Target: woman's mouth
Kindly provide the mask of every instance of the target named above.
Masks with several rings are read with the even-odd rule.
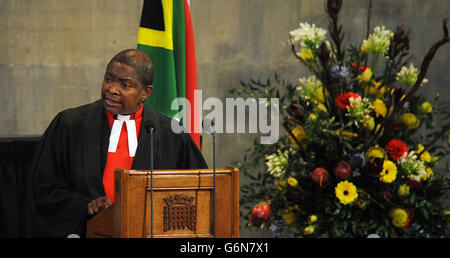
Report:
[[[120,103],[112,100],[105,97],[104,98],[103,102],[107,105],[113,107],[117,107],[121,105]]]

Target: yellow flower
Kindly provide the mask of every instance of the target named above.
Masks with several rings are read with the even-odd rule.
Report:
[[[316,121],[317,117],[315,114],[311,113],[309,116],[310,120],[314,122]]]
[[[324,90],[323,87],[321,87],[317,90],[315,98],[312,100],[316,101],[314,102],[320,104],[324,102],[325,100],[324,94]]]
[[[317,216],[313,214],[314,215],[310,215],[308,220],[310,224],[311,224],[317,221],[318,220]]]
[[[314,112],[320,112],[327,113],[327,109],[325,105],[321,103],[320,103],[314,108]]]
[[[390,214],[392,218],[392,224],[397,227],[401,228],[405,226],[408,222],[408,214],[405,210],[400,208],[396,208],[391,211]]]
[[[382,98],[383,98],[384,94],[386,91],[386,87],[384,86],[380,88],[379,89],[377,95],[377,97]]]
[[[376,134],[380,129],[381,127],[381,124],[377,124],[375,131]],[[381,134],[379,135],[382,135],[384,130],[384,129],[385,128],[381,129]]]
[[[295,222],[295,211],[298,211],[299,209],[298,205],[295,205],[295,206],[283,209],[282,212],[282,218],[285,222],[287,225],[291,224]]]
[[[427,101],[427,102],[422,103],[421,107],[421,111],[422,113],[426,113],[427,114],[432,112],[433,111],[433,107],[431,103]]]
[[[309,61],[307,60],[312,60],[314,58],[313,53],[311,50],[312,49],[306,48],[302,48],[304,49],[300,49],[300,57],[304,59],[302,60]]]
[[[381,82],[382,81],[378,82],[374,80],[371,81],[372,83],[374,85],[369,88],[369,94],[373,96],[376,95],[377,92],[379,87],[381,86]]]
[[[367,88],[368,89],[368,93],[373,96],[375,96],[379,98],[383,98],[384,94],[386,90],[386,88],[385,86],[381,86],[381,82],[382,81],[378,82],[374,80],[371,80],[371,81],[373,85],[368,88],[367,87],[367,85],[365,89],[367,92]]]
[[[366,93],[368,90],[368,94],[372,95],[373,96],[377,93],[377,89],[373,86],[369,87],[368,86],[364,87],[364,89]]]
[[[386,183],[392,183],[396,178],[397,173],[397,169],[396,164],[389,160],[385,160],[383,164],[383,168],[379,175],[380,175],[380,181]]]
[[[284,187],[285,188],[287,186],[287,182],[286,179],[278,179],[280,180],[275,180],[275,185],[279,191],[282,191]]]
[[[438,156],[437,156],[431,156],[431,164],[432,162],[434,165],[435,161],[436,163],[439,158]]]
[[[370,147],[365,154],[367,159],[378,158],[382,159],[386,159],[387,157],[386,153],[385,153],[384,149],[377,145],[376,146]]]
[[[410,194],[410,187],[406,184],[402,184],[398,189],[398,195],[401,196],[406,196]]]
[[[359,189],[357,190],[358,194],[358,198],[355,203],[357,207],[362,208],[360,209],[364,209],[366,208],[368,203],[367,200],[370,199],[370,195],[368,193],[361,189]]]
[[[294,222],[295,222],[295,213],[292,211],[289,211],[282,213],[282,217],[286,224],[288,224],[288,225]]]
[[[373,74],[371,69],[369,68],[367,68],[362,74],[357,77],[359,82],[361,83],[362,82],[369,82],[371,79]]]
[[[426,151],[422,153],[419,158],[423,161],[429,163],[431,162],[431,156],[429,152],[427,151]],[[420,145],[419,143],[417,153],[421,153],[424,149],[424,147],[421,143]]]
[[[341,181],[335,188],[335,192],[336,196],[342,204],[346,205],[350,203],[351,203],[357,199],[358,195],[356,186],[352,183],[347,181]]]
[[[401,121],[408,127],[412,129],[418,128],[420,124],[420,122],[417,118],[413,113],[404,113],[401,117]]]
[[[374,41],[368,40],[364,40],[361,46],[361,52],[365,54],[367,54],[372,50],[373,46],[372,42]]]
[[[295,187],[299,184],[298,183],[297,179],[293,178],[294,177],[289,177],[287,181],[287,182],[291,187]]]
[[[342,136],[346,137],[351,139],[352,138],[358,137],[358,135],[359,134],[348,131],[342,131]],[[336,135],[340,135],[341,133],[340,129],[336,130]]]
[[[385,115],[386,117],[387,109],[384,103],[381,99],[376,99],[372,104],[374,108],[374,110],[378,117],[378,115],[381,115],[384,119]]]
[[[296,126],[292,131],[292,133],[298,141],[304,148],[309,138],[307,137],[306,132],[302,126]],[[296,140],[291,136],[289,138],[291,143],[295,146],[298,147],[299,147]]]
[[[375,122],[373,117],[370,116],[369,118],[365,120],[365,127],[370,131],[372,131],[373,130],[375,126]]]
[[[306,227],[305,226],[304,233],[307,235],[309,235],[315,232],[313,231],[315,230],[314,226],[310,225]]]
[[[423,175],[421,178],[422,181],[424,181],[428,179],[431,179],[432,178],[434,174],[431,168],[427,168],[427,174]]]

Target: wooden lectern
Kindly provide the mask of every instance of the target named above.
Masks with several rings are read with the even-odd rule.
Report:
[[[153,238],[176,238],[180,237],[193,238],[208,238],[213,237],[214,214],[213,207],[213,170],[209,169],[183,170],[153,170],[153,204],[151,197],[150,171],[142,171],[115,169],[115,201],[113,205],[107,208],[88,220],[87,225],[87,237],[96,238],[100,237],[107,238],[151,238],[151,206],[153,205]],[[229,167],[224,169],[216,169],[216,237],[225,238],[239,237],[239,170]]]

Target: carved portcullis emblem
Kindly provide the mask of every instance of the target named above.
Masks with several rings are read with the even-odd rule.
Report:
[[[196,223],[196,214],[195,207],[192,203],[195,197],[178,194],[173,195],[163,199],[166,203],[163,209],[163,229],[165,233],[170,230],[183,229],[187,228],[192,231],[195,231]]]

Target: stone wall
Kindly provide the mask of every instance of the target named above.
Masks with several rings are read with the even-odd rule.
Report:
[[[91,102],[99,98],[101,84],[106,64],[113,55],[123,49],[136,47],[137,34],[143,1],[116,0],[0,0],[0,101],[2,108],[0,115],[0,135],[41,135],[54,116],[61,110]],[[203,98],[214,97],[225,99],[229,87],[238,87],[240,82],[253,78],[267,79],[275,72],[294,83],[308,72],[294,59],[287,43],[289,31],[296,28],[299,22],[313,23],[325,29],[328,22],[324,10],[324,1],[308,0],[190,0],[195,34],[198,77],[198,87],[203,90]],[[403,24],[410,29],[412,60],[417,68],[430,45],[442,37],[441,20],[449,15],[450,1],[444,0],[373,0],[371,27],[382,24],[393,31],[398,24]],[[366,21],[368,1],[346,0],[342,8],[341,16],[347,42],[360,43],[366,34]],[[439,90],[443,99],[450,100],[450,75],[448,68],[450,61],[450,44],[440,49],[431,66],[427,77],[430,81],[420,92],[432,96],[435,90]],[[217,136],[217,167],[228,166],[242,157],[242,151],[251,145],[254,135],[248,134],[222,134]],[[203,152],[207,161],[212,165],[211,136],[203,135]],[[241,237],[258,237],[269,236],[268,232],[248,231],[242,228]]]

